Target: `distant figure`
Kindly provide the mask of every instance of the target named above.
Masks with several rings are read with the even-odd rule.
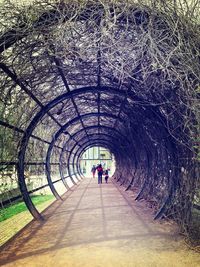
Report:
[[[91,170],[92,174],[93,174],[93,178],[95,178],[96,168],[94,164]]]
[[[102,184],[102,181],[103,169],[101,164],[99,164],[97,168],[98,174],[98,184]]]
[[[106,169],[105,172],[105,182],[108,183],[108,179],[109,177],[108,173],[108,169]]]

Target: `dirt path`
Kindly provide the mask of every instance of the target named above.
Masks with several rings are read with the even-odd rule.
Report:
[[[104,267],[135,267],[200,267],[200,255],[191,250],[188,250],[180,236],[176,234],[177,230],[174,226],[166,222],[153,221],[151,211],[146,208],[142,202],[133,202],[131,193],[123,193],[122,188],[118,189],[111,181],[107,184],[98,185],[96,179],[88,179],[83,180],[73,191],[67,191],[63,202],[59,201],[55,202],[44,214],[46,220],[42,223],[34,221],[29,224],[26,228],[1,251],[0,263],[4,266],[26,266],[30,267],[34,266],[41,267],[61,266],[68,267]]]

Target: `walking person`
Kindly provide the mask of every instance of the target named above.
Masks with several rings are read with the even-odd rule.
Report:
[[[96,168],[94,164],[91,170],[92,174],[93,174],[93,178],[95,178]]]
[[[105,172],[105,182],[108,183],[108,179],[109,177],[108,173],[108,169],[106,169]]]
[[[99,164],[97,168],[98,176],[98,184],[102,184],[102,181],[103,169],[101,164]]]

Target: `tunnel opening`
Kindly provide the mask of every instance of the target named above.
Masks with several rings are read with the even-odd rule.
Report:
[[[114,155],[107,149],[103,147],[95,146],[94,147],[88,148],[83,154],[80,160],[80,170],[81,168],[83,174],[87,177],[91,177],[92,176],[92,172],[94,171],[96,176],[97,176],[96,169],[99,164],[101,164],[103,168],[104,171],[107,170],[109,171],[109,176],[111,176],[112,177],[115,171],[115,162]],[[95,170],[93,169],[92,171],[92,168],[95,168]]]
[[[61,200],[64,193],[83,179],[83,158],[86,151],[96,147],[108,149],[115,159],[115,170],[113,177],[126,191],[135,190],[137,202],[142,199],[150,202],[155,212],[155,219],[166,217],[173,218],[186,233],[190,232],[193,209],[199,209],[200,198],[199,193],[199,117],[198,109],[199,93],[199,26],[197,11],[199,5],[184,7],[158,1],[148,1],[144,4],[115,1],[83,1],[78,4],[74,1],[54,1],[50,3],[41,1],[34,5],[16,4],[9,2],[1,8],[4,19],[0,41],[0,88],[1,92],[0,107],[0,132],[2,150],[1,155],[2,207],[22,197],[34,218],[43,219],[31,198],[31,194],[46,190],[52,194],[56,199]],[[187,17],[192,12],[192,20]],[[10,9],[15,11],[11,17]],[[186,13],[185,8],[189,8],[190,12]],[[13,189],[18,193],[14,194]]]

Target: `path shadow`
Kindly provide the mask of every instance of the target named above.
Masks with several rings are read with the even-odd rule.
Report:
[[[32,256],[51,252],[62,248],[78,246],[82,245],[95,244],[112,241],[118,241],[119,247],[123,241],[134,243],[136,246],[138,242],[148,245],[152,243],[152,239],[158,239],[165,240],[165,242],[158,242],[154,244],[153,249],[160,250],[173,250],[173,243],[179,237],[172,232],[161,230],[151,224],[146,223],[144,219],[139,213],[132,202],[120,192],[114,184],[110,183],[106,185],[96,185],[94,180],[90,179],[85,181],[72,191],[66,193],[63,198],[63,201],[55,201],[44,213],[45,222],[33,221],[26,227],[14,238],[2,248],[1,253],[0,263],[4,264],[17,261],[17,260]]]

